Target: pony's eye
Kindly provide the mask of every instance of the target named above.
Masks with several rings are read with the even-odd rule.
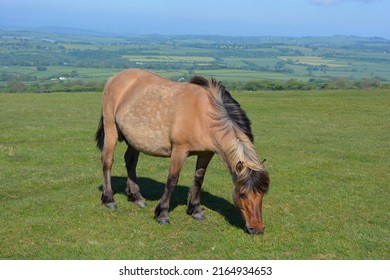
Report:
[[[247,194],[245,193],[240,193],[239,196],[241,199],[245,199],[247,196]]]

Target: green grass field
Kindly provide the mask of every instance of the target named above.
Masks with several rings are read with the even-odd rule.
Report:
[[[194,158],[188,159],[172,198],[170,215],[171,225],[159,226],[153,219],[154,208],[163,191],[169,160],[141,156],[138,170],[141,188],[149,206],[142,208],[127,202],[124,192],[126,182],[123,155],[125,144],[118,144],[113,172],[118,208],[115,212],[100,205],[102,178],[99,153],[94,144],[94,135],[101,112],[101,93],[17,94],[0,94],[0,222],[0,259],[389,259],[390,231],[389,201],[390,167],[389,121],[390,92],[385,90],[368,91],[332,91],[235,93],[234,95],[252,120],[256,146],[262,158],[267,158],[271,181],[270,193],[264,199],[263,207],[266,230],[264,236],[254,236],[244,233],[241,218],[231,199],[232,187],[230,176],[217,157],[213,159],[206,175],[202,197],[206,218],[202,223],[185,214],[188,187],[191,183],[194,169]]]

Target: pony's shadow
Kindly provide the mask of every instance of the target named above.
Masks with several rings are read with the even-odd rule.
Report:
[[[239,211],[233,204],[223,198],[214,195],[206,191],[201,190],[201,204],[225,217],[226,221],[238,228],[243,228],[244,224],[240,216]],[[161,197],[165,188],[165,184],[146,177],[139,177],[138,181],[143,197],[148,201],[158,201]],[[170,212],[180,205],[186,205],[189,189],[189,187],[185,186],[177,185],[172,194],[170,202]],[[113,193],[127,196],[126,190],[127,184],[127,177],[122,177],[114,176],[111,178]],[[101,184],[98,188],[101,192],[103,188]]]

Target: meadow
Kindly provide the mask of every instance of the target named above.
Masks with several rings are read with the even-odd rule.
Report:
[[[188,159],[172,197],[170,213],[171,225],[159,226],[153,219],[154,208],[163,191],[168,169],[169,160],[141,155],[138,168],[141,189],[149,207],[141,208],[128,202],[125,195],[126,175],[123,159],[125,144],[118,144],[113,171],[113,180],[118,208],[115,212],[100,205],[102,178],[99,151],[95,148],[94,137],[101,111],[101,93],[4,94],[0,94],[0,222],[0,259],[290,259],[389,259],[390,236],[389,195],[390,172],[389,115],[390,91],[377,89],[366,91],[353,90],[336,91],[233,92],[252,121],[256,147],[261,157],[267,159],[271,180],[270,191],[263,203],[265,234],[253,236],[245,233],[240,215],[231,200],[232,186],[230,176],[218,158],[213,159],[207,172],[201,198],[207,218],[202,222],[194,220],[185,213],[188,188],[192,180],[195,158]]]

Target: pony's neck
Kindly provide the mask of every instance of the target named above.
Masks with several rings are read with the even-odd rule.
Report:
[[[264,169],[260,161],[256,152],[253,144],[247,136],[242,132],[234,129],[230,131],[219,131],[216,136],[216,146],[217,154],[219,155],[226,166],[232,174],[236,173],[236,168],[237,164],[241,163],[245,167],[255,171],[258,171]]]
[[[235,192],[240,191],[241,187],[244,187],[247,191],[251,190],[266,194],[269,188],[269,176],[263,164],[259,159],[252,143],[246,135],[241,132],[243,134],[231,131],[225,134],[219,134],[219,139],[217,153],[220,157],[230,172],[233,180]]]

